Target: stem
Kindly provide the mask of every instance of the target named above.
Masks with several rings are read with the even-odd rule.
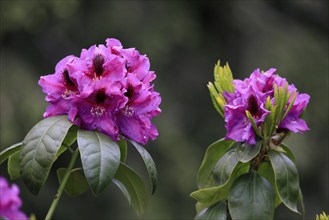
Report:
[[[45,218],[45,220],[51,220],[57,206],[59,200],[64,190],[66,184],[68,180],[72,169],[79,154],[79,152],[78,147],[74,152],[72,156],[67,169],[63,178],[62,182],[61,182],[57,192],[51,205]]]

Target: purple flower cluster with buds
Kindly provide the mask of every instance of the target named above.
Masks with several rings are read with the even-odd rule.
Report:
[[[306,94],[299,94],[296,88],[293,84],[289,85],[288,84],[286,79],[275,74],[276,70],[272,68],[262,74],[258,68],[247,78],[244,81],[240,80],[233,80],[233,84],[235,87],[234,93],[224,92],[222,93],[227,103],[224,107],[226,111],[224,115],[226,124],[225,126],[227,130],[226,139],[230,139],[239,142],[246,142],[250,144],[256,144],[256,134],[249,119],[246,114],[246,111],[249,111],[257,126],[261,127],[267,115],[272,113],[264,107],[269,96],[271,101],[274,105],[274,91],[275,85],[278,87],[283,87],[288,85],[288,92],[292,94],[296,92],[296,98],[290,110],[277,127],[280,129],[285,129],[297,133],[297,132],[302,133],[309,129],[305,121],[300,117],[309,102],[310,96]],[[286,109],[292,100],[291,96],[285,107]]]
[[[28,218],[24,213],[19,210],[22,204],[22,202],[19,196],[19,188],[14,184],[10,187],[6,179],[0,176],[0,219],[17,220],[27,220]]]
[[[115,141],[119,140],[120,135],[134,140],[145,145],[149,139],[154,140],[158,135],[157,128],[151,123],[151,119],[161,112],[159,106],[161,102],[161,98],[159,93],[154,91],[154,86],[152,82],[156,77],[155,73],[150,70],[150,63],[146,55],[141,55],[136,49],[132,48],[124,49],[120,41],[116,39],[110,38],[106,40],[106,45],[91,46],[89,49],[83,49],[81,53],[80,57],[68,56],[61,60],[56,66],[54,74],[43,76],[40,78],[39,83],[46,95],[46,101],[50,103],[43,117],[67,114],[70,121],[88,130],[97,130],[109,136]]]

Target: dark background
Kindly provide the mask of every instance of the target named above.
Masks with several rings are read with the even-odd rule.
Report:
[[[195,216],[194,200],[188,195],[196,189],[196,175],[207,146],[225,135],[224,122],[212,106],[206,85],[208,81],[213,81],[213,67],[219,58],[223,63],[229,62],[235,78],[245,78],[255,69],[259,67],[263,70],[273,67],[277,68],[280,75],[296,85],[299,91],[310,94],[311,99],[304,117],[311,130],[303,135],[293,134],[287,142],[297,157],[300,182],[303,191],[306,208],[306,219],[315,219],[315,214],[325,211],[329,214],[328,144],[328,1],[261,1],[125,1],[33,1],[1,0],[1,33],[0,37],[1,51],[1,150],[23,139],[32,126],[40,120],[47,104],[44,100],[44,95],[37,83],[40,76],[53,73],[57,61],[70,54],[79,56],[82,48],[87,48],[94,44],[103,44],[105,39],[109,37],[119,38],[125,48],[135,47],[143,54],[147,54],[151,62],[151,69],[156,71],[157,75],[155,89],[160,92],[163,100],[161,106],[163,113],[154,120],[159,130],[160,136],[153,142],[149,142],[147,147],[157,164],[159,176],[159,189],[152,198],[144,219],[191,219]],[[95,198],[90,191],[79,197],[63,196],[53,219],[136,219],[137,217],[119,190],[112,185],[100,196]],[[58,186],[54,169],[40,194],[36,197],[29,193],[19,180],[14,182],[20,185],[24,213],[35,213],[38,219],[44,218]],[[139,156],[130,148],[128,162],[145,176],[145,170]],[[281,205],[276,212],[276,219],[302,219],[299,215],[293,213]],[[53,166],[67,166],[69,159],[64,157]],[[1,175],[7,176],[6,165],[1,165]]]

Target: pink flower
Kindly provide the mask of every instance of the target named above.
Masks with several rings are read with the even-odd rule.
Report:
[[[226,138],[239,142],[243,142],[245,141],[250,144],[256,144],[256,134],[252,127],[251,123],[246,114],[246,109],[250,112],[257,126],[261,127],[266,117],[270,112],[265,107],[266,100],[269,96],[271,101],[274,104],[274,86],[283,87],[287,84],[287,80],[275,74],[276,70],[272,68],[262,74],[259,69],[256,69],[250,76],[243,81],[241,80],[232,80],[236,90],[232,93],[224,92],[223,95],[227,101],[227,105],[225,105],[225,126],[227,130]],[[300,118],[301,114],[305,109],[309,101],[309,96],[306,94],[299,94],[293,84],[288,85],[288,90],[292,95],[295,91],[297,96],[291,109],[281,123],[280,122],[279,128],[287,129],[293,132],[299,132],[301,133],[309,129],[304,120]],[[287,104],[289,106],[291,99],[291,97]]]
[[[153,87],[146,86],[143,82],[138,79],[136,75],[129,73],[127,77],[127,90],[124,95],[129,99],[124,108],[119,111],[116,116],[117,118],[117,123],[119,127],[121,134],[125,136],[143,144],[147,143],[149,139],[153,140],[158,136],[158,132],[155,126],[151,123],[151,119],[160,113],[159,105],[161,101],[159,93],[153,91]]]
[[[6,179],[0,176],[0,217],[1,219],[16,220],[27,220],[28,218],[24,213],[19,210],[22,204],[21,200],[19,196],[19,188],[14,184],[10,187],[7,182]]]
[[[77,61],[77,57],[71,56],[67,56],[58,63],[55,68],[55,73],[50,75],[42,76],[39,81],[39,84],[42,88],[44,93],[46,93],[46,101],[50,103],[45,113],[44,112],[44,117],[48,117],[58,115],[67,114],[71,115],[72,100],[74,100],[79,94],[78,86],[77,82],[75,78],[73,78],[72,73],[74,72],[70,66]],[[74,115],[70,117],[72,119],[76,116]]]
[[[84,129],[93,130],[97,130],[108,135],[114,140],[118,140],[120,135],[144,144],[150,139],[154,140],[158,134],[156,127],[151,123],[151,119],[161,112],[159,107],[161,100],[159,93],[154,91],[152,82],[156,77],[153,71],[149,71],[150,65],[149,59],[145,55],[141,55],[135,48],[124,49],[120,41],[116,39],[110,38],[106,40],[106,45],[91,46],[89,49],[83,49],[79,57],[69,56],[65,58],[58,63],[54,74],[40,77],[39,84],[46,95],[46,101],[50,103],[43,117],[67,114],[70,121],[74,121]]]

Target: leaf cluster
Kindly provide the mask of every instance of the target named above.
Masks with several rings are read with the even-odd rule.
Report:
[[[75,196],[81,195],[90,189],[95,196],[103,192],[109,184],[113,182],[122,192],[127,199],[129,203],[139,216],[143,214],[147,206],[149,195],[144,182],[138,174],[126,164],[127,148],[127,142],[130,142],[133,147],[137,150],[144,162],[152,184],[152,194],[155,192],[157,184],[157,172],[155,164],[152,158],[145,148],[135,141],[122,139],[116,143],[109,137],[97,131],[82,130],[67,119],[67,116],[56,116],[43,119],[31,129],[22,142],[13,145],[0,152],[0,165],[8,159],[8,171],[11,179],[22,178],[23,182],[32,194],[37,195],[45,183],[54,162],[63,154],[68,152],[74,154],[76,151],[80,156],[81,163],[82,167],[75,167],[69,171],[67,168],[58,168],[57,173],[59,183],[61,183],[68,172],[69,174],[64,190],[68,195]],[[77,142],[77,146],[74,150],[74,143]]]
[[[295,157],[286,145],[282,144],[280,146],[281,151],[271,150],[265,152],[264,142],[259,139],[255,145],[250,145],[246,143],[236,143],[230,140],[220,139],[208,147],[198,173],[197,182],[199,189],[190,195],[197,200],[196,208],[197,212],[195,219],[228,219],[229,215],[232,219],[274,219],[275,208],[282,204],[298,214],[297,206],[299,202],[303,210],[303,200],[299,184],[299,179],[297,170]]]

